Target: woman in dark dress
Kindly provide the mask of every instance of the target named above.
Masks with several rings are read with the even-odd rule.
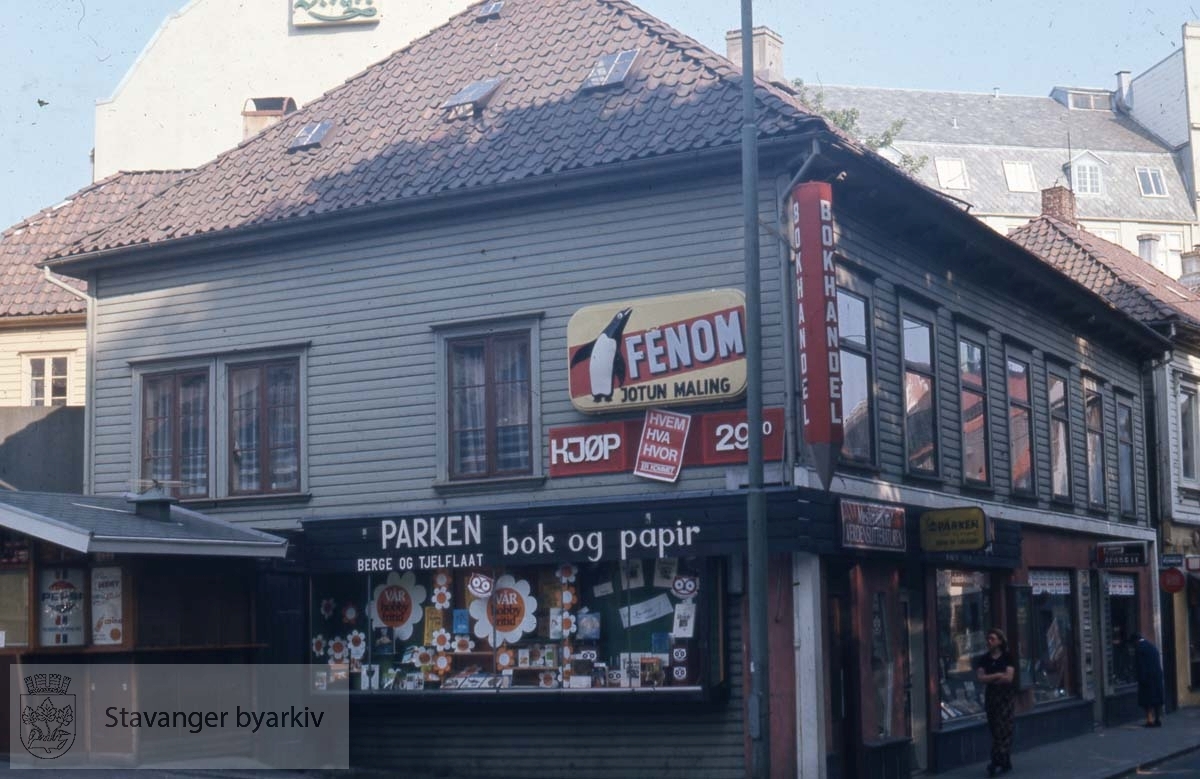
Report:
[[[991,760],[987,767],[988,776],[1011,771],[1011,751],[1014,726],[1014,708],[1015,696],[1014,681],[1015,671],[1014,662],[1008,650],[1006,637],[1001,630],[993,628],[986,635],[988,651],[976,659],[976,674],[979,681],[985,684],[985,708],[992,739]]]
[[[1138,633],[1133,633],[1131,637],[1135,644],[1135,664],[1138,704],[1146,713],[1145,727],[1162,727],[1161,714],[1165,696],[1165,686],[1160,654],[1155,646]]]

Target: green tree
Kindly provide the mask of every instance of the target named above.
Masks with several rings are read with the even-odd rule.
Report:
[[[914,176],[929,161],[926,155],[915,156],[894,148],[893,143],[904,126],[905,119],[894,120],[879,134],[866,134],[859,125],[860,113],[857,108],[834,109],[825,105],[823,90],[810,90],[800,78],[792,82],[799,101],[812,112],[825,118],[832,124],[858,140],[872,150],[890,147],[900,155],[899,168]]]

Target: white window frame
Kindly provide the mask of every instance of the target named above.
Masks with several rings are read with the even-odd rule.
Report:
[[[131,471],[131,486],[145,488],[140,484],[144,381],[147,376],[185,371],[206,370],[208,375],[208,408],[209,430],[208,477],[209,491],[207,496],[192,496],[184,499],[202,501],[225,500],[259,500],[284,497],[306,493],[308,488],[308,451],[307,344],[290,344],[282,346],[217,354],[196,355],[169,361],[140,362],[132,364]],[[299,485],[295,493],[231,493],[228,437],[230,433],[229,418],[229,367],[285,359],[294,359],[298,362],[299,423]]]
[[[531,313],[477,320],[440,323],[433,326],[437,386],[435,405],[436,430],[435,434],[436,476],[435,487],[448,488],[492,483],[537,480],[544,479],[543,452],[545,432],[541,422],[540,332],[542,313]],[[511,331],[528,331],[530,354],[530,444],[531,468],[530,473],[510,476],[494,476],[476,479],[451,478],[449,463],[449,365],[447,354],[449,342],[462,338]]]
[[[970,190],[970,185],[966,167],[963,159],[954,157],[935,157],[934,162],[939,185],[942,189],[959,190]]]
[[[1135,168],[1142,197],[1166,198],[1168,194],[1162,169],[1157,167],[1139,166]],[[1150,184],[1150,191],[1147,191],[1147,184]],[[1146,178],[1142,179],[1144,174]]]
[[[1037,187],[1032,164],[1027,161],[1003,161],[1002,163],[1007,187],[1010,192],[1035,193],[1039,191]]]
[[[1090,161],[1077,161],[1070,165],[1072,188],[1075,194],[1089,196],[1103,194],[1103,177],[1099,162]],[[1087,187],[1082,186],[1086,183]]]
[[[71,406],[71,400],[74,365],[73,355],[69,352],[55,352],[26,352],[21,354],[21,401],[23,406],[50,407],[52,403],[35,404],[31,386],[32,378],[32,366],[34,361],[44,361],[45,367],[46,391],[49,392],[53,360],[57,358],[66,358],[66,392],[63,405]]]
[[[1200,489],[1200,382],[1190,377],[1180,377],[1174,400],[1173,422],[1178,436],[1173,443],[1180,448],[1175,459],[1179,466],[1178,473],[1181,484],[1196,489]],[[1192,402],[1192,419],[1191,430],[1186,430],[1182,416],[1182,405],[1180,401],[1184,394],[1190,395]],[[1189,476],[1184,470],[1182,446],[1185,439],[1191,443],[1193,459],[1193,474]]]

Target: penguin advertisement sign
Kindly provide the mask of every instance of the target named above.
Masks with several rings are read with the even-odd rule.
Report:
[[[571,318],[567,327],[570,396],[575,408],[586,413],[620,412],[638,408],[717,402],[739,397],[746,389],[745,328],[745,300],[740,289],[721,289],[591,306],[580,309]]]

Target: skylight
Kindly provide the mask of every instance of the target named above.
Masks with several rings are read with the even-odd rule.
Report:
[[[293,138],[288,148],[289,151],[296,151],[319,146],[333,126],[333,120],[325,120],[318,122],[310,122],[299,129]]]
[[[602,56],[595,64],[582,86],[583,90],[596,89],[622,83],[629,72],[639,52],[635,49]]]
[[[1003,161],[1003,169],[1008,190],[1012,192],[1038,192],[1031,163],[1023,161]]]
[[[969,185],[964,161],[960,158],[951,158],[935,157],[935,166],[940,188],[945,189],[957,189],[962,190],[969,189]]]
[[[492,18],[498,18],[501,10],[504,5],[504,0],[494,0],[481,6],[476,17],[476,21],[483,21]]]
[[[501,82],[502,78],[492,78],[474,82],[452,96],[440,106],[444,109],[449,109],[449,113],[452,118],[469,115],[481,108],[487,101]]]

